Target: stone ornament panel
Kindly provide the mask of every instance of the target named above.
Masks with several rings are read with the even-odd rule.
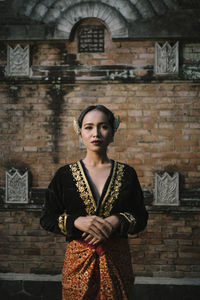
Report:
[[[6,171],[6,192],[5,203],[10,203],[14,204],[16,203],[20,203],[25,204],[23,203],[28,203],[29,199],[28,198],[28,172],[27,170],[24,174],[20,174],[20,173],[17,169],[13,168],[8,171]]]
[[[173,176],[170,176],[166,171],[165,173],[161,175],[157,173],[156,172],[155,179],[155,205],[166,205],[168,206],[179,205],[179,173],[175,172]]]
[[[170,74],[170,75],[174,74],[177,75],[179,71],[179,43],[177,42],[172,46],[167,42],[162,46],[158,43],[156,41],[155,46],[155,74],[158,75],[166,75]]]
[[[13,48],[8,45],[7,46],[7,65],[5,69],[5,72],[6,76],[12,77],[19,76],[28,77],[31,75],[30,62],[30,50],[29,45],[24,48],[22,48],[19,44],[14,48]]]

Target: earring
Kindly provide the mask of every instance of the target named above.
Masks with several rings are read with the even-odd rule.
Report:
[[[81,132],[77,121],[74,117],[73,124],[73,126],[74,130],[77,135],[80,135]]]

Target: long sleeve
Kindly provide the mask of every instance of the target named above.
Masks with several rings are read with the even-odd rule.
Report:
[[[116,214],[120,220],[120,235],[135,234],[141,231],[146,227],[148,218],[148,214],[145,208],[144,203],[144,199],[142,190],[136,173],[134,169],[128,166],[125,174],[121,197],[122,197],[121,207],[117,209],[120,211]]]
[[[135,170],[129,166],[121,163],[115,162],[108,184],[102,197],[102,200],[98,207],[96,204],[88,182],[80,162],[78,162],[62,167],[57,171],[48,188],[46,194],[46,199],[44,205],[40,222],[42,227],[46,230],[56,233],[64,234],[67,240],[80,239],[83,233],[74,226],[74,221],[80,216],[97,215],[103,218],[112,215],[117,215],[120,220],[120,227],[115,234],[125,236],[139,232],[143,230],[147,223],[148,215],[144,206],[143,195]]]
[[[57,171],[54,177],[48,187],[46,194],[45,202],[43,208],[41,217],[40,222],[41,225],[45,230],[60,234],[65,234],[68,240],[71,236],[75,236],[79,237],[82,233],[74,227],[74,221],[78,216],[82,214],[79,209],[76,213],[71,213],[70,209],[71,203],[74,199],[74,191],[73,184],[69,178],[67,173],[67,169],[63,167]]]

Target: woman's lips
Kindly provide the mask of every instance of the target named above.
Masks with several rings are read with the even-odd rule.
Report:
[[[92,144],[97,145],[101,144],[101,141],[92,141]]]

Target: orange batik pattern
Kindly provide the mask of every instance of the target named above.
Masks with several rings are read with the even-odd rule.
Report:
[[[129,299],[130,294],[133,287],[134,279],[131,264],[130,253],[129,251],[128,240],[124,238],[113,238],[97,246],[92,246],[80,240],[75,240],[69,243],[67,246],[62,275],[62,294],[63,292],[62,300],[78,300],[82,299],[87,300],[116,300]]]

